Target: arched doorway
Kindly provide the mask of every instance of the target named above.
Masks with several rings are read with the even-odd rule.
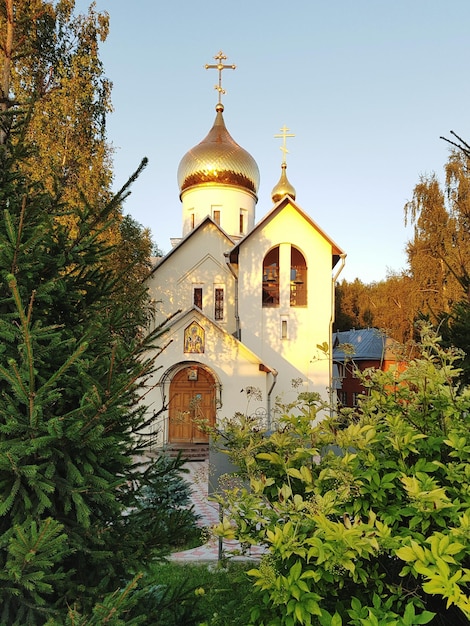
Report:
[[[169,421],[168,435],[169,443],[205,443],[209,441],[209,434],[201,426],[200,422],[205,422],[212,426],[215,424],[216,410],[216,382],[214,376],[207,370],[196,365],[191,365],[177,372],[170,383]]]

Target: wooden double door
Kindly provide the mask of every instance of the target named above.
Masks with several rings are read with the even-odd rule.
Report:
[[[170,384],[169,429],[169,443],[205,443],[209,441],[209,434],[204,428],[203,424],[206,423],[212,426],[215,424],[216,410],[216,386],[214,376],[203,368],[196,366],[190,366],[176,373]]]

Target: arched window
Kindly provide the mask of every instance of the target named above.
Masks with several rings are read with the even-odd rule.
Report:
[[[269,251],[265,257],[263,263],[262,303],[262,307],[279,306],[279,246]]]
[[[292,245],[291,250],[290,296],[290,306],[307,306],[307,267],[305,259],[302,253]]]

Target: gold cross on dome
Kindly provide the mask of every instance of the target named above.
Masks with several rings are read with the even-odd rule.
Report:
[[[287,128],[284,124],[283,128],[280,129],[282,134],[274,135],[275,138],[282,138],[283,140],[283,144],[280,148],[283,153],[283,159],[282,163],[286,165],[286,155],[288,151],[286,147],[286,138],[295,137],[295,135],[294,134],[290,134],[287,132],[291,129]]]
[[[222,63],[228,59],[221,50],[214,58],[218,62],[215,64],[206,64],[204,69],[214,69],[218,70],[219,75],[218,80],[218,84],[213,87],[218,91],[219,95],[219,103],[221,103],[221,97],[223,93],[225,95],[226,91],[222,87],[222,71],[225,69],[236,69],[236,65],[229,65]]]

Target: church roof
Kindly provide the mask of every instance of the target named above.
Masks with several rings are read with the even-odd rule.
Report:
[[[332,245],[332,257],[333,255],[332,267],[335,267],[341,257],[346,255],[343,251],[320,227],[308,214],[304,212],[296,202],[289,195],[285,195],[282,199],[277,202],[272,208],[256,225],[243,239],[234,246],[230,253],[230,262],[236,262],[240,246],[244,245],[247,240],[256,235],[263,226],[276,215],[289,203],[322,237]]]
[[[232,185],[247,190],[256,196],[259,185],[259,171],[256,161],[247,151],[234,141],[226,128],[223,116],[224,105],[219,102],[216,107],[216,117],[213,125],[207,136],[203,140],[184,155],[179,165],[177,177],[180,193],[191,187],[210,184]]]
[[[180,239],[178,243],[164,256],[158,258],[157,263],[150,273],[152,274],[172,256],[181,246],[191,238],[196,236],[201,231],[209,224],[213,225],[221,234],[222,236],[226,238],[228,247],[233,246],[233,241],[231,237],[208,215],[192,230],[184,237]]]

